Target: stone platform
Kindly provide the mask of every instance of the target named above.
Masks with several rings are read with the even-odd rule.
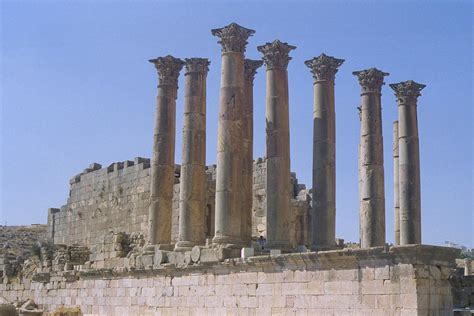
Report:
[[[24,279],[19,283],[5,284],[0,285],[0,295],[9,301],[32,299],[47,312],[62,306],[78,306],[84,314],[101,315],[269,315],[279,314],[284,315],[451,315],[453,306],[451,288],[448,278],[454,266],[458,250],[444,247],[421,245],[408,245],[392,247],[381,247],[287,254],[275,256],[257,256],[246,259],[230,259],[216,263],[202,263],[181,268],[171,265],[147,269],[131,269],[118,272],[112,269],[96,269],[61,272],[44,277],[36,276],[35,281]]]

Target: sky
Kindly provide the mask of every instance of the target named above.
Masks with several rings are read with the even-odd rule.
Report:
[[[248,41],[246,58],[261,58],[256,46],[278,39],[297,47],[288,66],[290,109],[291,167],[297,174],[299,181],[311,188],[313,79],[304,61],[324,53],[346,60],[336,75],[336,126],[337,236],[348,241],[359,241],[358,206],[357,154],[360,126],[357,111],[360,101],[360,87],[352,71],[374,67],[390,73],[382,90],[386,209],[386,239],[393,243],[393,187],[392,124],[397,118],[396,100],[388,84],[412,79],[427,85],[418,100],[418,113],[421,159],[422,227],[423,244],[441,244],[448,240],[474,248],[472,44],[472,5],[470,1],[171,1],[4,1],[0,3],[1,37],[0,87],[1,113],[0,223],[11,225],[46,223],[47,209],[65,204],[68,196],[69,179],[95,161],[105,166],[117,161],[151,156],[157,75],[149,59],[170,54],[182,58],[198,57],[209,58],[211,63],[207,81],[207,164],[215,164],[220,70],[220,46],[209,30],[234,22],[257,31]],[[265,72],[262,67],[254,79],[254,153],[257,158],[265,155]],[[180,164],[184,81],[181,74],[177,104],[176,162]]]

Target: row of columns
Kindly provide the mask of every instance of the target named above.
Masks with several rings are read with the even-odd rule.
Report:
[[[218,126],[216,183],[215,233],[213,243],[229,248],[239,248],[251,243],[253,183],[253,81],[257,70],[264,62],[266,66],[266,182],[267,247],[288,250],[292,247],[289,227],[291,222],[290,199],[291,194],[288,78],[287,67],[290,60],[289,52],[297,48],[279,40],[256,47],[263,55],[263,61],[244,59],[247,40],[255,31],[233,24],[212,31],[221,45],[221,75]],[[206,109],[206,79],[209,61],[203,58],[179,59],[167,56],[151,60],[158,72],[159,79],[152,165],[149,218],[150,242],[163,248],[171,248],[171,226],[174,173],[176,97],[179,72],[185,66],[185,87],[183,143],[179,207],[179,236],[174,250],[187,250],[196,245],[204,244],[205,235],[206,179],[205,175]],[[345,60],[323,54],[305,62],[314,76],[313,133],[313,163],[312,248],[318,250],[330,249],[335,247],[336,184],[335,178],[335,75]],[[385,244],[385,215],[383,149],[381,108],[381,90],[386,73],[374,68],[354,72],[361,86],[359,164],[360,224],[360,247],[380,246]],[[394,124],[395,238],[399,244],[421,243],[420,212],[419,156],[416,110],[416,100],[424,86],[411,81],[390,85],[395,92],[399,105],[399,121]]]

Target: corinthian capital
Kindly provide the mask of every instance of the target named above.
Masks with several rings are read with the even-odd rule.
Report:
[[[210,61],[206,58],[186,58],[185,61],[185,75],[189,73],[196,73],[207,74],[208,70],[208,66],[210,65]]]
[[[326,55],[323,52],[321,55],[310,60],[305,61],[305,66],[309,67],[315,81],[335,81],[335,75],[338,71],[338,67],[342,65],[345,59],[338,59],[334,57]]]
[[[244,77],[246,81],[250,81],[253,82],[255,74],[257,73],[257,69],[262,66],[263,62],[264,61],[258,60],[245,59],[244,62]]]
[[[382,85],[384,85],[384,76],[388,76],[389,74],[375,68],[370,68],[370,69],[359,71],[354,71],[352,75],[356,75],[362,88],[362,92],[376,92],[380,93]]]
[[[179,74],[185,63],[180,59],[169,55],[164,57],[159,57],[148,61],[154,64],[159,76],[159,85],[176,85],[177,87]]]
[[[250,29],[245,28],[235,23],[232,23],[222,28],[214,29],[211,30],[212,35],[219,37],[221,39],[217,42],[222,45],[222,52],[236,52],[245,53],[245,47],[247,43],[247,39],[255,33],[255,31]]]
[[[410,81],[401,82],[389,85],[394,91],[397,98],[399,104],[412,103],[416,103],[417,99],[421,94],[420,91],[427,86],[416,82],[412,80],[408,80]]]
[[[273,42],[257,47],[257,50],[263,54],[263,59],[268,69],[275,68],[287,68],[288,64],[291,59],[292,58],[288,56],[290,51],[296,49],[296,47],[280,41],[278,40],[273,41]]]

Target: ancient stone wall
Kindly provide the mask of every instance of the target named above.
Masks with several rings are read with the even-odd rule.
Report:
[[[103,169],[99,164],[93,164],[82,173],[72,178],[70,182],[70,191],[67,203],[59,209],[49,209],[48,224],[50,236],[55,244],[70,244],[77,243],[83,245],[92,245],[100,243],[104,235],[110,230],[127,232],[129,233],[139,231],[146,233],[148,216],[150,164],[149,159],[137,158],[133,161],[115,163]]]
[[[102,243],[104,236],[108,231],[131,233],[143,233],[147,238],[148,230],[148,211],[150,191],[150,160],[136,157],[134,161],[117,162],[105,168],[101,168],[100,164],[92,164],[81,173],[71,179],[69,197],[66,204],[59,209],[49,209],[48,216],[48,235],[57,244],[78,244],[88,246]],[[298,184],[296,176],[293,172],[291,178],[293,193],[291,201],[292,213],[292,238],[294,245],[309,244],[310,237],[310,197],[304,185]],[[254,186],[252,232],[254,237],[266,234],[266,216],[265,212],[266,194],[265,185],[266,161],[260,158],[254,162]],[[215,165],[206,167],[207,179],[207,211],[205,220],[208,237],[213,237],[214,231],[215,189],[216,174]],[[172,229],[172,240],[176,240],[178,231],[179,201],[179,165],[175,171]]]
[[[454,258],[459,253],[456,249],[432,246],[410,245],[389,248],[381,247],[366,249],[329,251],[271,256],[252,257],[248,259],[231,259],[220,263],[204,264],[178,269],[174,266],[119,272],[105,269],[99,270],[84,270],[79,266],[75,267],[76,271],[69,271],[31,280],[25,279],[20,283],[0,284],[0,293],[9,302],[32,299],[48,312],[62,306],[78,306],[84,314],[101,315],[163,315],[215,315],[238,314],[265,315],[284,314],[333,315],[451,315],[453,304],[448,277],[454,266]]]

